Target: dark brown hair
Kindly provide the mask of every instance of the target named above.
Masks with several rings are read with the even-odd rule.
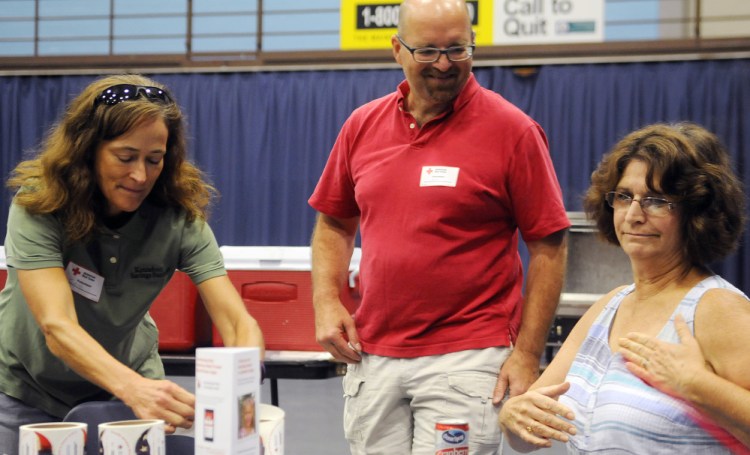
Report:
[[[692,123],[673,124],[654,124],[628,134],[605,156],[591,176],[591,185],[584,198],[584,208],[590,219],[594,220],[602,237],[612,244],[618,245],[613,219],[613,210],[605,201],[605,193],[615,190],[627,165],[634,160],[642,161],[648,166],[647,185],[650,190],[678,203],[684,244],[684,256],[689,265],[704,266],[727,256],[736,248],[744,226],[745,216],[745,201],[742,185],[732,169],[727,151],[716,136],[702,127]]]

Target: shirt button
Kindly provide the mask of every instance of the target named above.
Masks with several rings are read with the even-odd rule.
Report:
[[[110,257],[109,261],[113,264],[117,263],[117,258],[115,257]]]
[[[120,239],[120,235],[116,234],[114,234],[113,237],[115,239]]]
[[[415,123],[410,123],[409,127],[412,129],[416,128],[415,127]]]

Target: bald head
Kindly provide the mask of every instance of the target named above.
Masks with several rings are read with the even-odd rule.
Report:
[[[471,20],[468,8],[464,0],[405,0],[401,3],[399,12],[398,33],[401,36],[408,36],[409,30],[415,22],[422,21],[428,21],[434,23],[438,21],[449,19],[453,19],[459,16],[465,17],[467,30],[471,32]]]

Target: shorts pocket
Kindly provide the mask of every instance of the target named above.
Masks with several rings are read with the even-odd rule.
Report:
[[[348,372],[344,377],[342,382],[344,395],[344,417],[343,421],[345,438],[351,442],[360,442],[363,438],[361,429],[360,394],[365,382],[364,378]]]
[[[501,434],[497,420],[500,407],[493,406],[492,399],[493,392],[497,381],[497,375],[478,372],[467,372],[465,373],[452,373],[447,376],[448,384],[453,399],[449,401],[455,409],[454,416],[464,419],[469,423],[469,430],[470,440],[480,444],[501,444]]]

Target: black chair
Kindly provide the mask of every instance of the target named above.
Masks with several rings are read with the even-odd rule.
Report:
[[[98,431],[98,425],[101,423],[124,420],[132,420],[137,418],[131,409],[121,401],[93,401],[80,404],[70,410],[63,420],[65,422],[82,422],[88,424],[86,447],[86,451],[87,455],[98,455],[99,442]]]
[[[195,441],[193,437],[188,435],[181,435],[174,434],[170,435],[165,435],[165,441],[166,455],[194,455],[195,451]]]

